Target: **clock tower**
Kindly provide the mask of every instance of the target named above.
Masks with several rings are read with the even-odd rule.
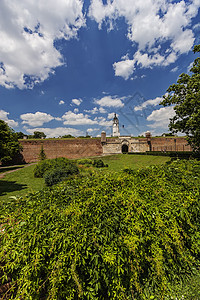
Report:
[[[114,114],[113,123],[113,137],[119,137],[120,136],[119,127],[119,121],[116,115],[116,113]]]

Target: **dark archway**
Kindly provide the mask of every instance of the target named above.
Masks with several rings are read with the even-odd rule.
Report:
[[[122,153],[128,153],[128,145],[124,144],[123,146],[122,144]]]

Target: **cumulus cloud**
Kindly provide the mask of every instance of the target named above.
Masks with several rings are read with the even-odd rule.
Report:
[[[163,99],[162,97],[157,97],[154,99],[150,99],[144,102],[140,105],[134,107],[134,110],[137,111],[142,110],[148,106],[155,106],[159,104]]]
[[[133,59],[128,59],[127,55],[120,61],[114,63],[113,66],[116,76],[121,76],[127,80],[134,71],[136,64],[144,68],[159,65],[166,66],[176,61],[176,60],[180,54],[186,53],[192,48],[194,41],[194,35],[193,31],[196,28],[191,28],[191,20],[197,15],[200,4],[200,0],[195,0],[190,2],[182,0],[181,2],[162,0],[150,0],[146,1],[140,0],[126,0],[126,4],[124,6],[124,1],[118,0],[108,1],[106,5],[100,0],[92,0],[89,11],[89,16],[99,24],[99,28],[101,28],[103,22],[108,23],[110,29],[114,28],[115,21],[119,18],[124,18],[128,26],[127,38],[137,46],[138,50]],[[166,41],[169,43],[169,47],[165,51]]]
[[[95,124],[99,123],[95,120],[90,119],[88,115],[84,115],[83,113],[79,113],[77,114],[71,111],[67,111],[62,117],[63,123],[65,125],[86,125],[91,124]]]
[[[95,101],[94,102],[102,107],[123,107],[124,105],[124,104],[120,98],[113,96],[106,96],[100,99],[95,99]]]
[[[153,122],[152,124],[148,124],[149,127],[154,128],[160,128],[167,129],[171,118],[175,115],[175,112],[173,106],[168,106],[170,107],[163,107],[157,110],[155,110],[147,117],[147,121],[152,122]]]
[[[93,109],[89,110],[83,110],[88,113],[95,114],[99,113],[104,114],[108,112],[102,107],[99,108],[95,107]]]
[[[99,117],[95,120],[97,120],[99,125],[104,127],[108,127],[112,126],[113,123],[112,120],[107,120],[107,119],[103,117]]]
[[[86,113],[97,114],[99,111],[100,110],[96,107],[92,108],[94,109],[88,110],[84,110]]]
[[[49,122],[55,118],[53,117],[49,114],[41,112],[38,112],[34,113],[29,113],[23,114],[19,117],[23,120],[22,124],[27,124],[33,127],[36,126],[41,126],[45,123]]]
[[[72,99],[72,103],[78,106],[82,103],[82,99]]]
[[[60,100],[59,103],[59,105],[63,105],[65,102],[62,100]]]
[[[11,127],[16,127],[18,126],[18,122],[17,122],[13,120],[8,118],[8,116],[10,113],[3,110],[0,110],[0,119],[4,121]]]
[[[114,118],[114,114],[116,113],[109,113],[107,117],[109,119],[113,119]],[[118,114],[115,115],[118,117]]]
[[[56,128],[35,128],[31,129],[23,128],[28,132],[26,133],[33,134],[35,130],[36,131],[39,131],[44,132],[48,139],[49,138],[57,137],[70,134],[73,136],[78,136],[83,135],[83,132],[77,129],[71,128],[62,127],[58,127]]]
[[[71,0],[67,1],[59,0],[55,2],[54,0],[48,0],[48,6],[45,0],[35,1],[19,0],[2,0],[0,3],[0,38],[1,42],[0,55],[0,85],[9,88],[17,87],[21,89],[28,88],[32,88],[37,82],[42,82],[46,79],[53,73],[55,68],[63,64],[63,58],[60,52],[55,48],[54,41],[63,38],[67,40],[76,36],[79,29],[85,25],[85,20],[82,12],[83,0]]]
[[[126,80],[128,79],[133,72],[135,68],[134,65],[135,65],[135,61],[134,60],[126,59],[128,60],[124,60],[117,62],[114,63],[113,66],[115,72],[115,76],[120,76],[124,78]]]

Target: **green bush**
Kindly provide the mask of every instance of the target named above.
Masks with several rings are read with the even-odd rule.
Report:
[[[93,166],[95,166],[97,168],[108,167],[108,165],[107,164],[103,164],[105,163],[100,159],[96,160],[93,161]]]
[[[73,165],[73,161],[72,163],[69,159],[61,157],[62,158],[51,159],[43,160],[39,162],[38,163],[35,168],[34,171],[34,176],[37,178],[42,178],[44,175],[46,171],[51,170],[55,168],[62,168],[66,166]]]
[[[69,165],[62,167],[54,167],[53,169],[49,170],[44,173],[45,184],[48,186],[51,186],[58,183],[62,181],[68,177],[70,176],[68,175],[78,174],[79,171],[76,165],[69,164]]]
[[[20,199],[13,199],[8,203],[0,204],[0,237],[1,241],[0,256],[0,272],[2,286],[10,286],[6,291],[1,290],[0,299],[59,299],[91,299],[102,300],[106,299],[119,300],[180,299],[199,300],[199,284],[197,280],[193,288],[188,279],[199,270],[200,258],[200,162],[192,161],[176,161],[169,165],[161,166],[153,166],[132,174],[122,173],[107,174],[94,172],[91,176],[69,178],[68,181]],[[187,286],[191,291],[181,288]]]
[[[94,162],[90,159],[79,159],[78,161],[77,159],[77,164],[80,165],[92,165],[93,163]]]

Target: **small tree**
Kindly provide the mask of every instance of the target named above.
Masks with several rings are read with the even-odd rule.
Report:
[[[34,140],[35,139],[39,139],[46,138],[46,136],[43,132],[35,131],[33,135]]]
[[[41,148],[39,156],[39,160],[41,161],[46,159],[46,155],[44,151],[43,145],[42,143]]]
[[[7,124],[7,123],[2,120],[0,120],[0,162],[4,165],[10,164],[12,161],[15,155],[19,154],[19,153],[22,148],[18,141],[17,135],[14,132]]]
[[[173,84],[167,89],[168,95],[163,97],[163,100],[160,104],[164,106],[174,105],[175,116],[170,120],[169,129],[174,133],[181,132],[186,134],[188,142],[195,151],[200,151],[200,56],[194,60],[193,66],[190,70],[192,74],[191,75],[183,73],[179,77],[177,84]],[[200,45],[194,47],[194,53],[200,52]]]

